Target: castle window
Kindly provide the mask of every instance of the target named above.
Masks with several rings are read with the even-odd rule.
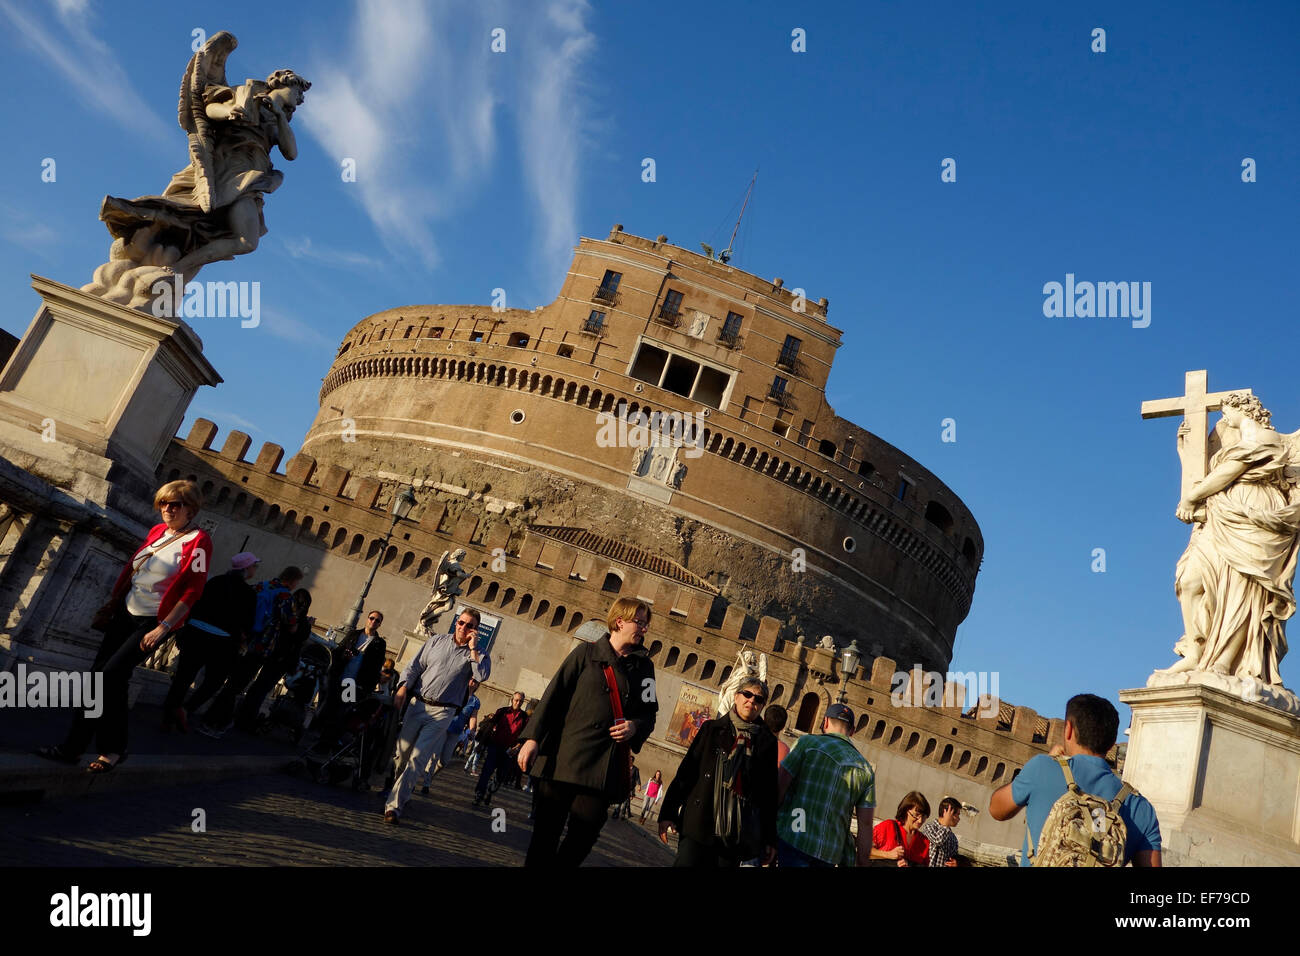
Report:
[[[858,469],[859,476],[868,477],[874,473],[874,466],[866,460],[860,462]]]
[[[700,370],[699,364],[680,355],[672,355],[669,360],[668,367],[659,386],[684,397],[689,397]]]
[[[484,339],[484,332],[479,331],[469,333],[468,341],[472,343],[481,343]]]
[[[788,379],[776,375],[769,389],[768,398],[773,401],[779,404],[784,404],[787,398],[787,393]]]
[[[789,426],[789,421],[784,421],[777,419],[779,420],[774,421],[772,429],[773,433],[782,438],[787,437]]]
[[[778,367],[794,373],[798,370],[798,357],[801,345],[801,340],[791,335],[787,335],[776,363]]]
[[[896,494],[897,501],[905,501],[908,493],[912,486],[907,479],[900,476]]]
[[[410,338],[414,329],[413,325],[407,327],[404,333],[403,338]]]
[[[812,435],[814,423],[810,420],[805,419],[801,425],[798,440],[800,446],[806,447]]]
[[[820,694],[811,692],[804,695],[801,703],[796,722],[796,730],[803,732],[811,732],[815,721],[820,704]]]
[[[718,335],[718,341],[730,348],[738,347],[739,334],[743,319],[739,313],[729,312]]]
[[[671,647],[664,663],[664,667],[666,668],[674,666],[679,658],[680,654],[678,647]]]
[[[529,337],[526,333],[518,332],[510,333],[507,343],[507,347],[526,348],[529,342]]]
[[[694,653],[688,655],[682,668],[683,674],[688,674],[694,667],[698,660],[698,656]]]
[[[703,681],[709,679],[713,674],[716,668],[716,662],[712,660],[706,661],[702,670],[698,678]]]
[[[837,448],[834,442],[824,439],[819,442],[818,449],[819,453],[827,457],[834,459]]]
[[[721,408],[731,380],[731,373],[701,363],[686,356],[642,341],[629,368],[628,376],[655,385],[713,408]]]
[[[602,588],[602,592],[617,594],[621,590],[623,583],[623,578],[614,572],[608,572],[605,576],[604,582]]]
[[[592,310],[582,329],[584,333],[599,335],[603,335],[606,313],[596,310]]]
[[[642,381],[657,385],[662,377],[668,358],[668,352],[643,342],[629,373],[631,377]]]
[[[615,301],[618,287],[623,274],[610,270],[606,270],[599,286],[592,295],[593,299],[611,304]]]
[[[444,327],[434,327],[426,330],[426,338],[435,339],[442,338],[444,331]]]
[[[559,357],[570,358],[573,354],[573,347],[569,345],[560,345],[557,349],[557,354]]]
[[[954,523],[951,514],[941,505],[931,500],[927,505],[925,513],[925,519],[947,534],[951,533]]]
[[[665,295],[665,299],[660,308],[657,316],[658,320],[670,326],[676,326],[680,318],[682,301],[684,296],[682,292],[674,290],[668,290]]]

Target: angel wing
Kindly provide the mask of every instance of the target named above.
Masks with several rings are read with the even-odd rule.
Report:
[[[767,658],[765,653],[760,653],[758,668],[759,666],[758,678],[766,684],[767,680]]]
[[[181,127],[187,132],[190,156],[195,172],[195,200],[204,213],[212,209],[214,172],[212,167],[213,133],[206,112],[206,91],[209,86],[228,87],[225,72],[226,59],[237,46],[237,39],[227,31],[221,31],[211,37],[189,62],[181,86],[178,107],[178,120]]]
[[[452,552],[449,550],[443,552],[433,576],[434,588],[437,592],[438,585],[442,583],[443,576],[446,572],[448,566],[451,562],[451,556]]]

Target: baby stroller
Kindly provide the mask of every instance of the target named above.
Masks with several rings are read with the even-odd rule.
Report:
[[[273,700],[269,713],[259,726],[259,731],[266,732],[278,726],[289,728],[294,744],[299,742],[313,714],[312,703],[317,697],[324,702],[332,658],[330,650],[327,646],[313,639],[304,644],[294,671],[282,681],[284,692]]]
[[[321,750],[320,745],[306,752],[301,759],[309,775],[323,783],[336,784],[350,777],[353,790],[361,790],[367,783],[377,754],[385,742],[387,717],[391,710],[382,698],[372,697],[348,707],[341,719],[343,730],[336,743],[327,743],[327,749]]]

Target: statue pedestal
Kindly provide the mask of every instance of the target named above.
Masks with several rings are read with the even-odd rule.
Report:
[[[119,305],[35,275],[32,284],[43,300],[29,328],[0,374],[0,610],[0,670],[17,660],[58,668],[82,668],[93,656],[103,636],[87,627],[96,609],[106,600],[120,568],[158,518],[151,506],[158,479],[154,472],[198,387],[222,380],[202,354],[200,340],[188,326]]]
[[[1120,691],[1120,700],[1131,707],[1133,716],[1123,776],[1153,804],[1160,822],[1165,866],[1300,866],[1300,717],[1193,680],[1183,684]]]

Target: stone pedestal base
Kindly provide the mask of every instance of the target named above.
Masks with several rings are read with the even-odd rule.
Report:
[[[222,381],[201,353],[201,342],[184,323],[160,319],[35,276],[32,284],[43,300],[32,323],[0,375],[0,670],[21,661],[57,669],[83,669],[95,654],[103,635],[88,628],[96,609],[104,603],[123,564],[158,518],[151,505],[159,460],[198,387]]]
[[[1120,700],[1132,707],[1133,717],[1123,776],[1153,804],[1161,824],[1164,864],[1178,866],[1300,866],[1300,718],[1281,709],[1233,695],[1209,684],[1192,681],[1185,684],[1120,691]]]

